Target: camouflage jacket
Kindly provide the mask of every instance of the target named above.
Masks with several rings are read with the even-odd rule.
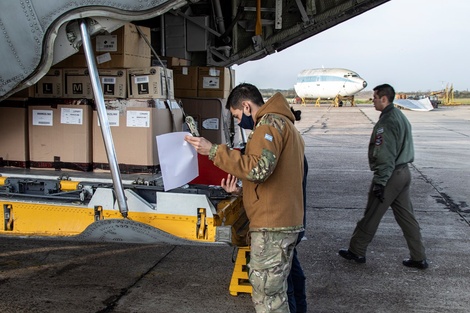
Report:
[[[288,102],[281,94],[277,93],[261,106],[256,115],[256,126],[249,136],[244,156],[237,150],[233,150],[224,145],[218,145],[211,158],[216,166],[227,172],[232,174],[241,179],[243,184],[243,201],[247,215],[250,221],[250,230],[273,230],[300,231],[303,226],[303,195],[302,190],[304,147],[303,139],[294,124],[295,118],[290,109]]]

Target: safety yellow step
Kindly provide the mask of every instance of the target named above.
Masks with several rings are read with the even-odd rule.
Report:
[[[247,265],[249,261],[250,255],[250,247],[239,247],[238,250],[234,268],[232,275],[229,291],[231,295],[236,296],[240,293],[247,293],[252,294],[252,287],[248,279],[248,269]]]

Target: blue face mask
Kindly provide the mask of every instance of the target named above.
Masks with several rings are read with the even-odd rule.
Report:
[[[241,128],[246,129],[248,129],[253,130],[254,126],[254,122],[251,116],[246,115],[243,113],[240,123],[238,124]]]

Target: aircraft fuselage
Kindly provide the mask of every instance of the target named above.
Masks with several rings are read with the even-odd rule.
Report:
[[[305,70],[299,73],[296,84],[294,86],[297,95],[302,98],[322,98],[326,99],[333,98],[337,96],[351,96],[362,90],[367,86],[367,82],[356,73],[350,70],[338,68],[322,68],[320,69],[313,69]]]

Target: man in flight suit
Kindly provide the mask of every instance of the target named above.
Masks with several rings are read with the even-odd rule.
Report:
[[[393,102],[395,95],[393,87],[387,84],[375,86],[373,101],[375,109],[382,112],[378,121],[373,130],[370,140],[368,154],[370,169],[374,172],[364,216],[357,224],[350,241],[349,249],[339,249],[339,255],[346,259],[361,263],[366,263],[366,251],[368,244],[372,241],[381,220],[387,209],[391,206],[396,220],[402,230],[410,252],[410,258],[403,261],[404,266],[424,269],[428,267],[419,225],[414,215],[413,207],[410,198],[410,190],[411,176],[408,166],[414,159],[414,152],[411,125],[400,109],[394,107]]]

